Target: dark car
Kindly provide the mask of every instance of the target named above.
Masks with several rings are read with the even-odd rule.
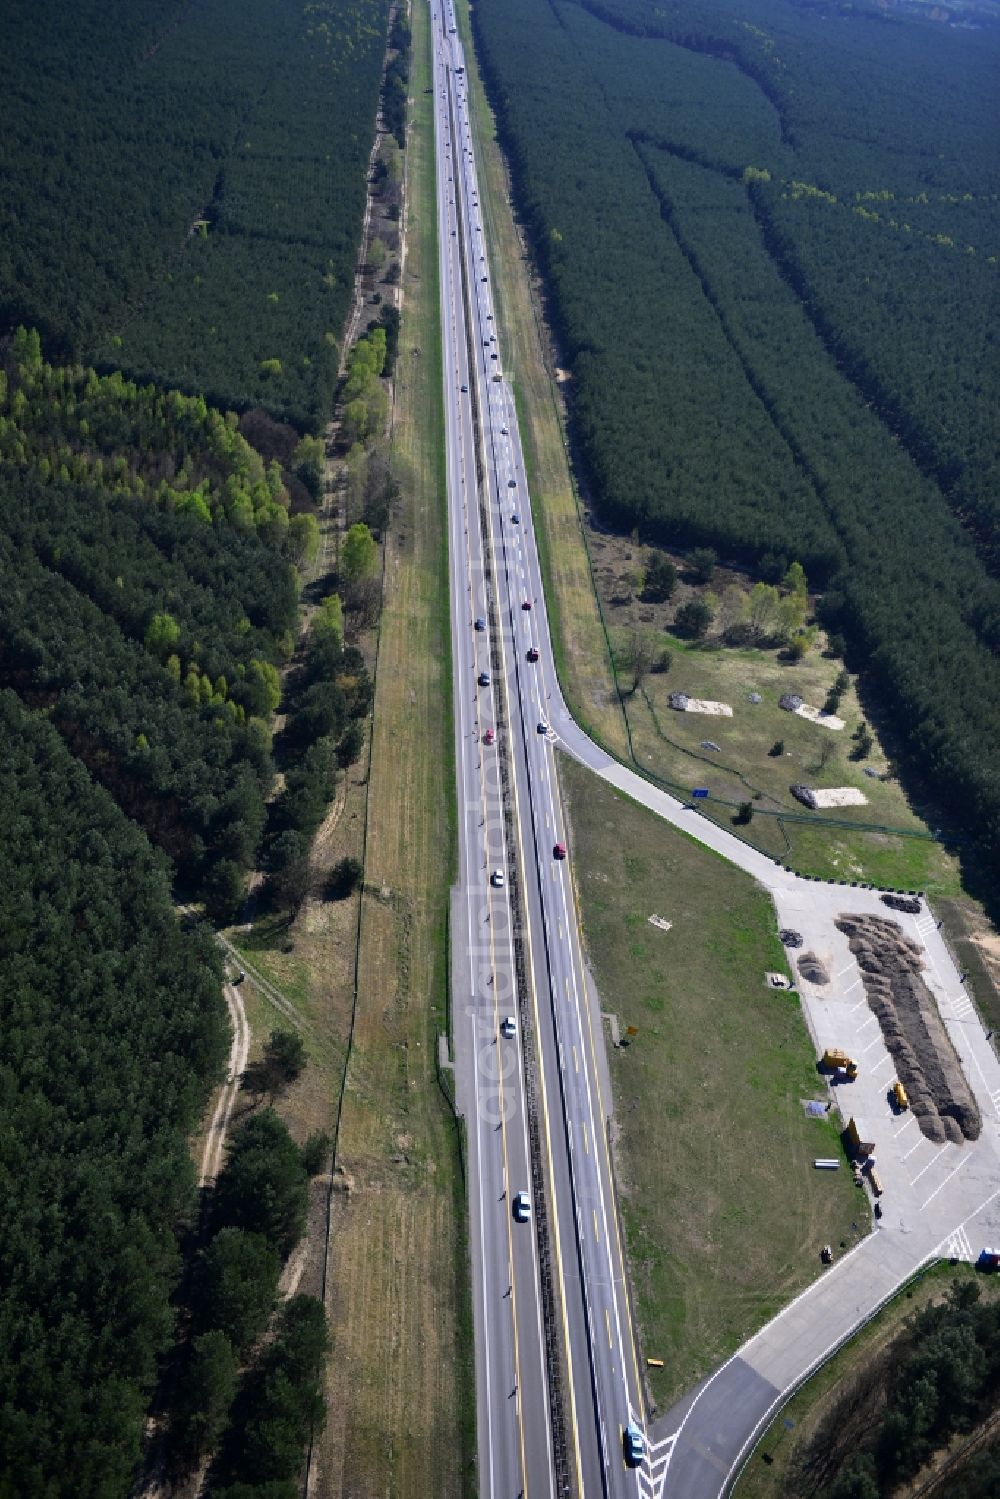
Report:
[[[486,620],[482,617],[477,617],[475,620],[475,630],[481,632],[486,630]]]
[[[478,682],[481,687],[488,687],[491,683],[490,673],[487,671],[480,671],[478,678]]]
[[[539,650],[533,646],[528,649],[526,654],[526,658],[529,663],[537,663],[539,659]]]
[[[553,848],[553,858],[556,860],[565,860],[567,856],[567,850],[565,845],[561,843],[556,843]]]

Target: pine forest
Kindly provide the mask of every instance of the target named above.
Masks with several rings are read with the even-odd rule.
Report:
[[[645,0],[482,0],[474,9],[477,43],[514,177],[516,197],[548,288],[550,315],[569,380],[571,424],[586,483],[603,521],[653,542],[706,546],[757,572],[799,559],[823,591],[821,614],[891,725],[902,772],[916,794],[930,793],[967,855],[995,889],[1000,859],[1000,550],[997,321],[1000,158],[994,88],[1000,34],[857,6],[729,0],[652,4]]]
[[[308,1176],[325,1168],[325,1135],[301,1150],[277,1113],[259,1107],[233,1130],[210,1210],[200,1210],[192,1143],[230,1054],[221,958],[210,924],[228,924],[243,910],[250,872],[265,871],[278,892],[304,857],[361,742],[372,691],[362,653],[346,641],[340,597],[329,594],[304,632],[300,594],[318,548],[326,446],[355,274],[388,34],[388,0],[160,4],[158,0],[12,0],[4,12],[0,162],[0,788],[0,1494],[21,1499],[126,1495],[135,1485],[151,1399],[167,1373],[173,1463],[189,1474],[216,1452],[215,1490],[268,1477],[268,1493],[287,1495],[325,1410],[318,1391],[328,1349],[324,1309],[313,1297],[293,1294],[273,1317],[281,1268],[305,1231]],[[353,349],[358,453],[386,410],[380,377],[397,331],[389,308],[380,328]],[[276,1032],[257,1068],[264,1096],[303,1067],[301,1038]],[[396,27],[392,103],[401,137],[408,37]]]

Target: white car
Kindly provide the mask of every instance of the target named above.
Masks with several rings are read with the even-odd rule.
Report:
[[[643,1434],[635,1424],[631,1422],[623,1429],[623,1439],[624,1457],[626,1465],[631,1468],[637,1468],[641,1465],[645,1457],[645,1440]]]
[[[508,1039],[513,1039],[516,1034],[516,1022],[514,1016],[508,1015],[503,1018],[500,1025],[500,1033],[503,1038]]]
[[[494,888],[503,888],[505,883],[505,878],[502,870],[496,868],[491,875],[491,883]]]
[[[516,1222],[523,1223],[530,1221],[531,1211],[530,1200],[527,1191],[520,1191],[514,1196],[512,1207],[513,1216]]]

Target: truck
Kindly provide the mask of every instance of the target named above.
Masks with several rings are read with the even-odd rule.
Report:
[[[853,1115],[849,1120],[846,1132],[852,1155],[857,1159],[866,1160],[875,1152],[875,1143],[862,1139]]]
[[[824,1053],[821,1062],[823,1069],[832,1072],[837,1078],[842,1076],[849,1081],[854,1081],[858,1075],[858,1063],[844,1051],[837,1048],[827,1048]]]

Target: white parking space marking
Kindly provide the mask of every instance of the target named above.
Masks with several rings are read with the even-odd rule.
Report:
[[[966,1150],[956,1166],[935,1190],[921,1205],[920,1212],[924,1211],[945,1186],[947,1186],[958,1173],[972,1158],[971,1151]]]
[[[910,1183],[911,1188],[933,1167],[938,1164],[943,1157],[943,1153],[939,1155],[936,1151],[931,1160],[917,1173]]]

